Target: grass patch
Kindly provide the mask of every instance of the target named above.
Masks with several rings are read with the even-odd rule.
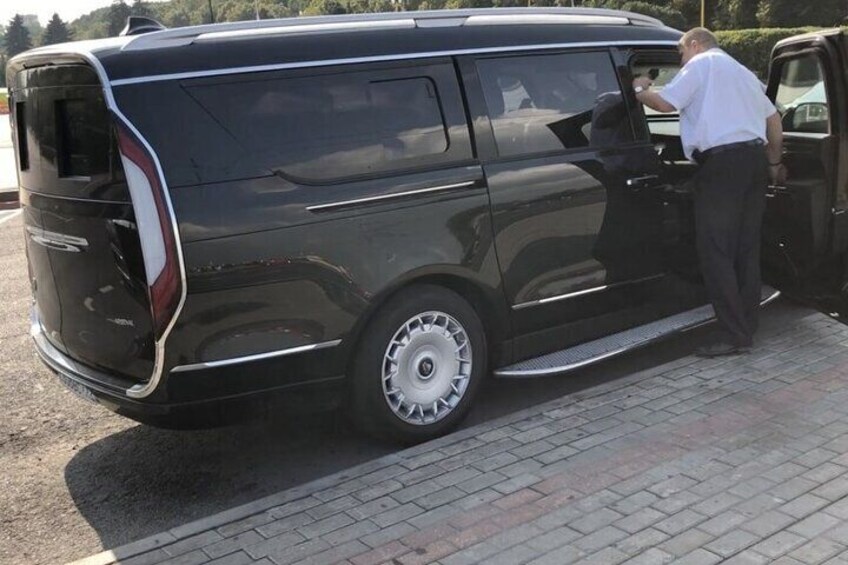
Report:
[[[0,94],[0,114],[5,114],[9,113],[8,100],[8,94],[4,92]]]

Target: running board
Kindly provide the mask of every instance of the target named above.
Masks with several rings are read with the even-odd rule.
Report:
[[[494,371],[496,377],[538,377],[568,372],[647,345],[674,334],[690,330],[714,321],[714,314],[712,306],[707,305],[697,308],[589,342],[556,352],[520,362]],[[777,298],[781,293],[772,288],[763,286],[760,305],[764,306]]]

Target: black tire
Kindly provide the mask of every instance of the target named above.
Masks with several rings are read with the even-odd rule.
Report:
[[[378,437],[406,444],[419,443],[445,434],[456,427],[467,414],[487,369],[487,345],[482,323],[472,307],[456,292],[434,285],[417,285],[403,290],[389,300],[380,310],[365,330],[352,364],[351,385],[352,413],[355,423],[364,431]],[[418,404],[408,401],[404,406],[399,394],[390,394],[385,390],[401,388],[428,400]],[[415,370],[403,371],[398,363],[395,373],[388,369],[395,366],[390,360],[390,350],[406,367],[415,366]],[[441,355],[451,344],[451,339],[458,348],[455,360]],[[410,420],[402,416],[413,404],[418,406]],[[406,346],[392,340],[399,335],[410,338]],[[384,391],[384,369],[396,376],[389,379]],[[447,337],[452,332],[460,329],[465,333]],[[429,399],[435,394],[440,398],[431,404]],[[458,358],[470,359],[470,367]],[[445,390],[446,377],[449,381],[450,390]],[[461,373],[455,377],[447,377],[451,372]],[[450,396],[441,398],[439,390]],[[447,332],[439,330],[444,323]],[[447,315],[443,319],[433,313]],[[468,342],[468,350],[461,345]],[[416,323],[407,325],[414,318]]]

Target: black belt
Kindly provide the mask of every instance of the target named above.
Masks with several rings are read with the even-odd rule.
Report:
[[[713,147],[704,151],[695,150],[692,155],[694,160],[699,164],[703,164],[709,156],[727,151],[740,149],[745,147],[764,146],[764,141],[758,138],[752,140],[721,145]]]

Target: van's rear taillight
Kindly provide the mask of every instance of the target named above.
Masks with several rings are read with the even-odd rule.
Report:
[[[151,306],[154,332],[157,339],[161,337],[175,314],[183,291],[178,248],[164,193],[153,157],[134,133],[117,120],[118,124],[118,137],[120,151],[127,183],[130,191],[140,239]]]

